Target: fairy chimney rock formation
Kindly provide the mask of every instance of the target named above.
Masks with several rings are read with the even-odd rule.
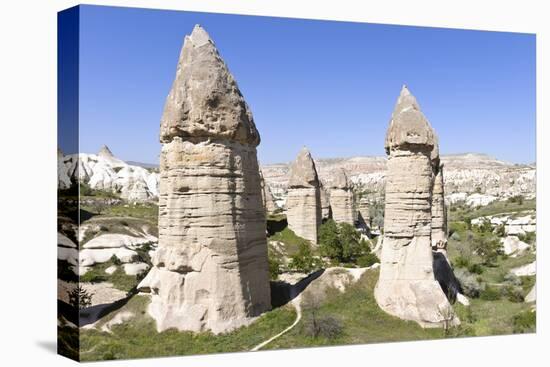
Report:
[[[186,37],[179,59],[175,79],[166,101],[160,127],[161,154],[160,159],[159,234],[158,249],[152,258],[153,268],[137,288],[153,295],[148,311],[156,321],[158,331],[174,328],[179,330],[225,332],[250,323],[257,316],[270,309],[270,290],[268,268],[265,218],[256,148],[260,141],[251,113],[235,81],[206,31],[197,25],[190,36]]]
[[[322,219],[328,219],[330,216],[330,208],[329,195],[322,182],[320,182],[320,195],[321,215]]]
[[[262,201],[264,209],[267,215],[268,214],[272,214],[276,212],[279,208],[275,202],[273,195],[269,186],[265,182],[265,181],[262,173],[260,169],[261,186],[262,194]]]
[[[397,101],[386,136],[385,148],[388,155],[386,179],[384,233],[384,241],[382,245],[380,275],[375,290],[375,297],[379,306],[388,313],[403,319],[415,321],[423,327],[442,327],[446,323],[455,324],[460,323],[434,275],[433,270],[433,257],[431,244],[432,218],[431,206],[432,200],[432,165],[431,156],[436,140],[434,132],[413,95],[404,86]]]
[[[359,199],[357,214],[357,219],[360,225],[365,226],[370,229],[370,205],[368,197],[364,196]]]
[[[353,224],[355,219],[354,210],[354,198],[351,186],[346,173],[344,169],[340,168],[336,173],[330,186],[330,204],[332,213],[332,217],[336,222],[343,223]]]
[[[321,210],[320,185],[316,169],[315,164],[308,149],[304,147],[299,153],[296,159],[292,164],[290,168],[290,175],[288,183],[288,193],[286,202],[288,227],[297,235],[310,241],[316,245],[318,237],[318,231],[321,224]]]
[[[436,251],[442,252],[446,257],[447,237],[447,225],[446,208],[444,198],[443,164],[438,164],[438,166],[434,167],[434,175],[432,203],[432,248]]]

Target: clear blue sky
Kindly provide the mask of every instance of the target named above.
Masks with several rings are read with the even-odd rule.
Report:
[[[315,158],[365,155],[383,155],[384,136],[394,104],[403,83],[407,84],[439,135],[442,153],[480,152],[518,163],[535,162],[535,35],[323,21],[106,7],[83,6],[80,15],[80,152],[95,152],[106,143],[117,157],[127,160],[157,163],[160,146],[158,142],[159,124],[165,99],[170,89],[184,36],[199,22],[208,31],[234,76],[253,113],[263,141],[257,150],[262,164],[291,161],[302,146],[307,144]]]

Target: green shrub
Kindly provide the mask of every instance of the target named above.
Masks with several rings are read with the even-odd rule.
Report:
[[[361,238],[360,233],[351,225],[347,223],[343,223],[337,224],[334,220],[330,219],[321,225],[319,233],[319,248],[322,255],[340,263],[346,263],[353,262],[362,255],[370,252],[370,248],[367,242]]]
[[[380,262],[379,258],[373,253],[367,253],[367,254],[360,256],[357,260],[357,265],[360,267],[369,267],[375,264]]]
[[[488,233],[478,233],[480,232],[474,234],[472,246],[472,250],[478,255],[482,258],[484,265],[491,266],[495,263],[497,259],[499,254],[501,254],[501,245],[500,241],[497,237],[492,234]]]
[[[470,273],[467,269],[463,268],[459,268],[454,270],[454,274],[462,286],[462,290],[465,296],[472,298],[478,298],[483,289],[483,287],[475,275]]]
[[[318,316],[314,313],[306,318],[303,329],[305,334],[313,338],[323,337],[329,339],[334,339],[341,335],[343,330],[342,324],[340,320],[332,316],[328,315],[322,315]]]
[[[280,271],[281,262],[277,257],[273,256],[270,254],[268,258],[269,266],[270,279],[275,280],[278,278]]]
[[[112,258],[111,256],[110,260],[113,264],[118,266],[122,265],[122,263],[118,257],[114,255],[112,255]]]
[[[536,311],[526,310],[528,311],[523,311],[517,314],[512,318],[513,328],[513,333],[519,333],[534,332],[536,325]]]
[[[473,263],[475,264],[470,264],[468,267],[468,271],[471,273],[475,274],[479,274],[478,275],[483,273],[484,269],[482,265],[478,263]]]
[[[481,291],[479,297],[484,300],[488,301],[492,301],[499,300],[501,297],[501,292],[497,289],[493,287],[489,286],[486,286],[484,290]]]
[[[469,268],[471,265],[470,258],[469,258],[464,255],[458,255],[452,262],[453,266],[457,268]]]
[[[501,287],[501,294],[502,296],[507,298],[510,302],[520,303],[524,301],[524,295],[523,290],[521,286],[508,285]]]
[[[454,232],[450,235],[450,239],[457,241],[461,241],[461,237],[458,232]]]
[[[322,262],[318,258],[314,256],[310,247],[307,243],[300,243],[299,248],[297,253],[291,257],[290,266],[294,270],[306,273],[309,273],[322,267]]]

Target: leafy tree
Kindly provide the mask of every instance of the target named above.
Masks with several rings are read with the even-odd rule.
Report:
[[[361,254],[360,235],[358,231],[351,225],[347,223],[341,223],[339,226],[339,235],[341,246],[341,252],[339,260],[343,262],[348,262],[353,260]]]
[[[322,264],[319,259],[314,256],[310,247],[307,243],[301,242],[297,253],[291,257],[290,267],[294,269],[305,273],[309,273],[316,269],[320,268]]]
[[[340,258],[342,254],[342,244],[339,236],[337,223],[334,220],[330,219],[321,225],[319,232],[319,236],[320,250],[322,255],[328,257],[332,259]]]
[[[495,236],[491,234],[483,233],[477,233],[474,237],[472,247],[473,251],[481,257],[484,265],[490,266],[494,264],[501,253],[501,245],[499,239]]]

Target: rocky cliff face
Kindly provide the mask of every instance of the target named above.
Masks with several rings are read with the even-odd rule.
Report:
[[[381,254],[380,276],[375,289],[375,297],[379,306],[388,313],[403,319],[415,321],[424,327],[433,327],[442,326],[446,320],[459,323],[433,272],[433,259],[431,239],[433,167],[432,163],[434,147],[437,143],[437,138],[428,121],[422,113],[416,100],[404,86],[399,97],[387,132],[385,146],[388,157],[385,196],[384,237]]]
[[[186,37],[180,57],[174,82],[167,98],[161,122],[161,138],[162,145],[160,173],[159,224],[159,244],[152,261],[154,266],[138,288],[153,293],[149,313],[156,320],[158,331],[173,328],[195,331],[210,330],[215,333],[225,332],[249,323],[257,316],[271,308],[267,253],[266,226],[256,148],[260,141],[251,113],[233,78],[204,28],[196,26],[191,35]]]
[[[309,151],[304,147],[299,153],[296,159],[291,166],[289,182],[288,195],[286,203],[288,227],[299,236],[308,240],[315,244],[317,243],[319,227],[320,227],[322,215],[320,186],[314,162]]]
[[[343,223],[354,224],[355,219],[354,204],[354,197],[351,186],[345,171],[341,169],[337,171],[336,175],[330,185],[330,205],[332,212],[332,217],[336,222]]]

